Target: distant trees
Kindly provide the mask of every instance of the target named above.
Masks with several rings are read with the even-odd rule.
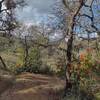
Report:
[[[24,4],[24,0],[19,1],[15,0],[17,1],[13,0],[1,0],[0,3],[0,33],[1,31],[0,35],[2,32],[4,36],[5,34],[12,35],[10,34],[11,32],[12,31],[16,28],[17,24],[16,19],[14,15],[15,11],[14,10],[18,5],[22,6],[20,5]]]

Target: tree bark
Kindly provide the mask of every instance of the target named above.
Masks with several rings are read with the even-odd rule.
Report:
[[[7,67],[4,61],[0,55],[1,64],[2,62],[3,66],[3,69],[7,69]]]
[[[25,35],[25,56],[24,61],[25,59],[24,64],[26,66],[27,66],[28,56],[28,46],[27,41],[27,37]]]
[[[72,61],[72,57],[73,43],[73,33],[74,35],[73,31],[76,24],[76,18],[79,14],[80,11],[84,4],[84,0],[80,0],[79,5],[79,6],[75,12],[74,11],[72,16],[69,17],[73,17],[71,19],[71,23],[69,28],[69,32],[67,34],[71,35],[70,36],[70,37],[67,43],[67,55],[66,53],[67,58],[66,71],[65,69],[66,73],[65,75],[66,79],[66,83],[64,96],[66,96],[67,91],[72,88],[72,84],[70,79],[71,73]],[[66,8],[67,8],[65,4],[64,4]]]

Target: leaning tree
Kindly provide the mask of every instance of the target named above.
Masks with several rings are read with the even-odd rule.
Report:
[[[17,23],[15,15],[15,11],[16,7],[20,6],[24,6],[25,4],[24,0],[0,0],[0,35],[5,36],[3,37],[8,37],[10,40],[10,38],[12,35],[12,31],[15,31],[13,30],[17,27]],[[6,67],[6,65],[3,60],[1,56],[0,55],[0,59],[4,67],[5,69]]]

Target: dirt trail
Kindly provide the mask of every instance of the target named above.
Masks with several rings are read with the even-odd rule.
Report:
[[[64,87],[64,81],[58,78],[54,77],[50,77],[42,75],[31,74],[29,73],[25,73],[16,77],[16,80],[12,87],[7,90],[0,96],[0,100],[61,100],[60,97],[61,97],[60,94],[59,90],[63,89]]]

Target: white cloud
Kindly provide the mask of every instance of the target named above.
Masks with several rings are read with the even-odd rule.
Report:
[[[26,0],[27,6],[23,7],[25,8],[20,8],[20,7],[15,10],[16,12],[16,17],[17,17],[19,21],[23,22],[27,23],[25,22],[34,23],[40,23],[38,22],[42,20],[42,19],[46,20],[47,15],[48,15],[52,16],[51,12],[52,10],[52,6],[53,6],[55,1],[53,0]]]

